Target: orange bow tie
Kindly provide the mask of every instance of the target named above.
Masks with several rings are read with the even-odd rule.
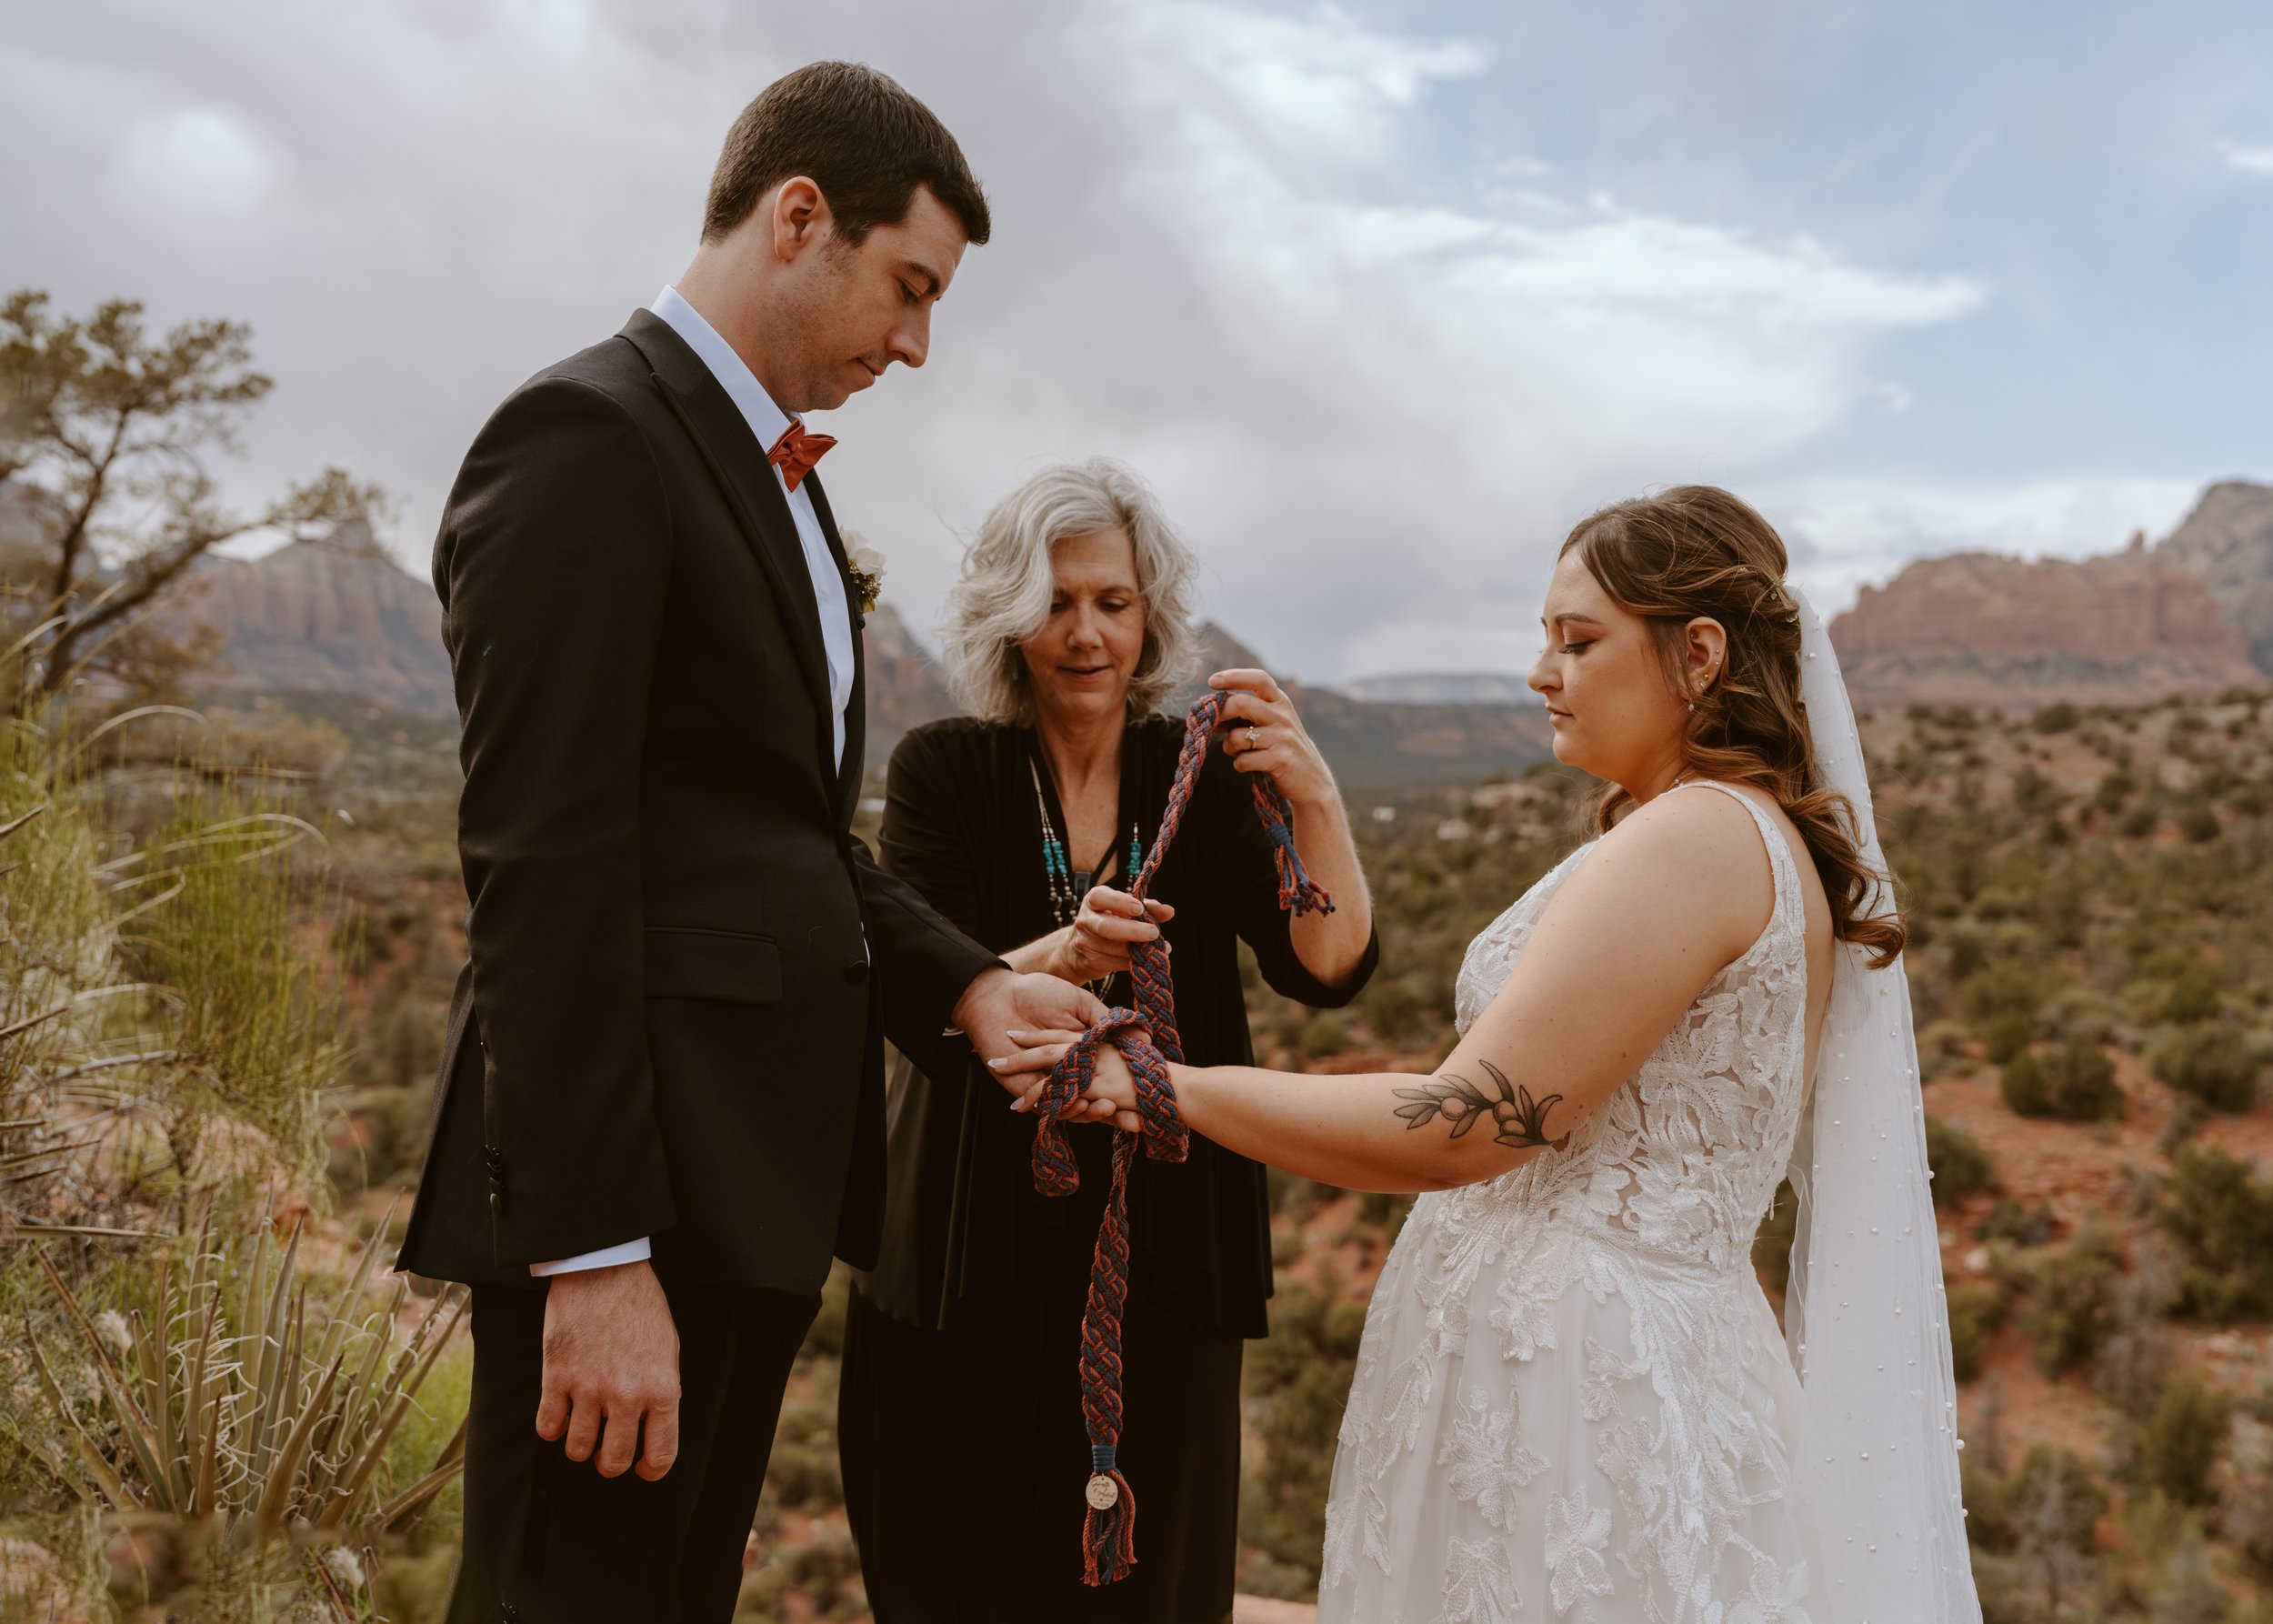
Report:
[[[793,493],[826,453],[837,443],[834,437],[806,430],[800,422],[792,421],[766,454],[766,460],[780,470],[786,488]]]

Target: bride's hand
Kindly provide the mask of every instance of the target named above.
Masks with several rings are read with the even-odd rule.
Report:
[[[1096,886],[1087,892],[1060,948],[1060,976],[1066,980],[1081,984],[1129,969],[1132,946],[1158,937],[1161,926],[1175,917],[1173,906],[1149,898],[1140,905],[1131,894],[1106,886]]]
[[[1081,1034],[1069,1031],[1021,1031],[1009,1034],[1015,1047],[1011,1054],[986,1062],[999,1081],[1019,1095],[1009,1108],[1021,1113],[1033,1110],[1047,1081],[1048,1074]],[[1108,1042],[1099,1047],[1091,1084],[1082,1096],[1086,1116],[1065,1120],[1110,1121],[1116,1128],[1131,1132],[1141,1130],[1142,1121],[1137,1113],[1135,1080],[1117,1048]]]
[[[1290,699],[1270,674],[1260,669],[1235,668],[1213,674],[1208,684],[1225,695],[1218,723],[1225,750],[1239,772],[1266,774],[1286,801],[1295,807],[1317,807],[1335,801],[1338,796],[1330,769],[1303,725]]]

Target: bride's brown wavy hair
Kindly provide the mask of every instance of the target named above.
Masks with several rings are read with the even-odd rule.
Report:
[[[1867,912],[1884,879],[1866,864],[1856,846],[1854,811],[1846,797],[1823,787],[1800,691],[1800,620],[1783,583],[1788,553],[1775,529],[1747,504],[1717,486],[1683,486],[1606,506],[1575,526],[1560,553],[1577,551],[1587,569],[1615,602],[1647,623],[1669,689],[1686,695],[1686,627],[1700,617],[1717,621],[1727,636],[1723,670],[1686,715],[1681,753],[1687,774],[1755,786],[1771,795],[1797,827],[1814,861],[1830,905],[1836,937],[1869,949],[1874,967],[1886,967],[1904,948],[1908,932],[1897,914]],[[1634,802],[1627,791],[1612,784],[1597,807],[1597,825],[1606,833]]]

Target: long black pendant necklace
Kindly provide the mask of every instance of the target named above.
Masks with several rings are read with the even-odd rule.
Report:
[[[1071,926],[1078,917],[1082,900],[1111,863],[1113,855],[1108,847],[1104,865],[1096,871],[1076,871],[1070,864],[1069,841],[1062,837],[1052,817],[1035,758],[1030,755],[1029,767],[1042,832],[1042,854],[1054,918],[1060,927]],[[1142,869],[1143,853],[1139,830],[1132,820],[1123,877],[1133,877]],[[1107,1003],[1106,992],[1116,977],[1112,974],[1086,984],[1090,991]]]

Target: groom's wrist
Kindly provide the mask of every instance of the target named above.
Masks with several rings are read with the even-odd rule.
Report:
[[[981,971],[967,984],[950,1013],[949,1035],[968,1036],[977,1013],[988,993],[988,988],[999,979],[1008,977],[1015,974],[1006,965],[998,961]]]

